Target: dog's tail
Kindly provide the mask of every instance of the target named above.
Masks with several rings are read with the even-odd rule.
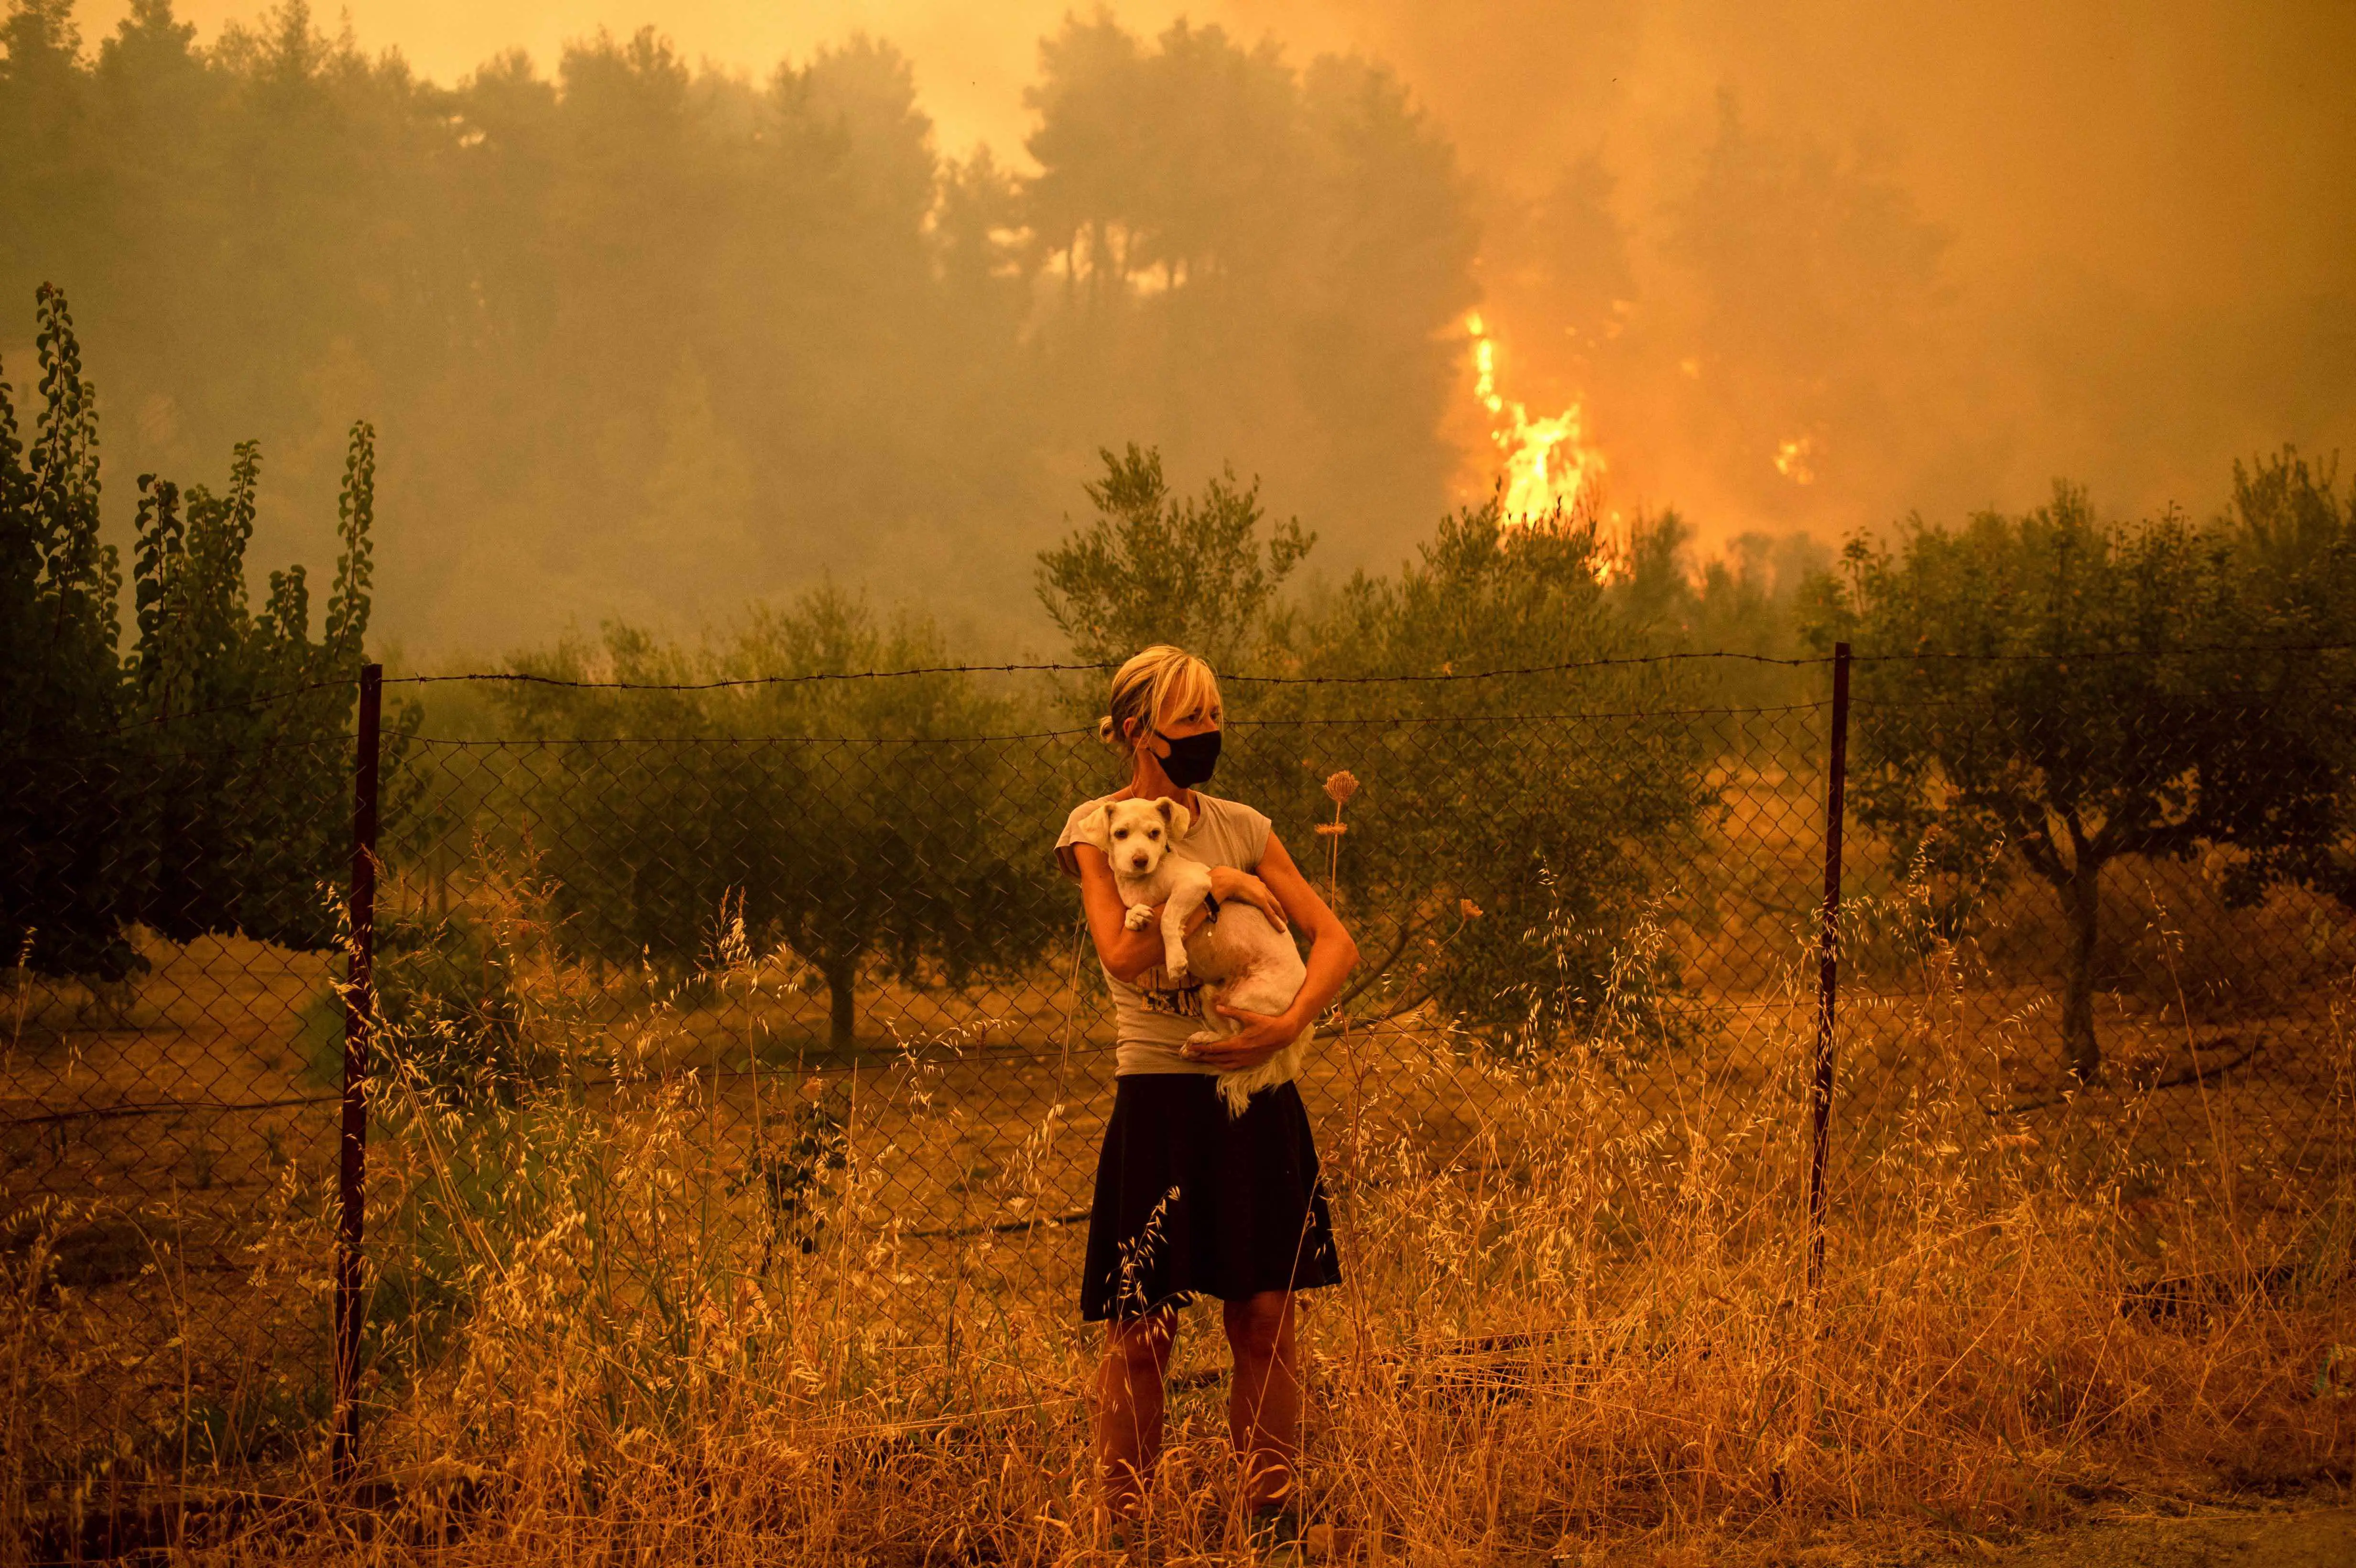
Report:
[[[1241,1117],[1255,1093],[1295,1080],[1305,1058],[1306,1048],[1314,1032],[1313,1023],[1266,1062],[1250,1069],[1223,1072],[1216,1077],[1216,1086],[1232,1119]]]

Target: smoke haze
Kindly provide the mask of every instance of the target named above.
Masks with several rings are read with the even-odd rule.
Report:
[[[452,146],[523,125],[563,168],[530,189],[554,228],[507,226],[496,181],[415,208],[448,230],[398,240],[455,262],[442,299],[516,272],[497,374],[478,342],[425,364],[414,313],[369,332],[344,327],[286,241],[264,247],[284,268],[241,276],[313,324],[204,389],[213,337],[241,344],[232,274],[190,291],[164,272],[84,278],[56,195],[11,187],[0,222],[0,350],[23,388],[31,283],[51,276],[72,293],[109,421],[109,508],[127,511],[133,463],[212,478],[237,436],[265,443],[263,557],[325,560],[337,432],[356,413],[384,426],[379,621],[416,656],[506,648],[614,611],[678,625],[827,577],[934,609],[978,651],[1046,642],[1028,592],[1031,553],[1061,533],[1100,444],[1159,443],[1185,487],[1228,462],[1322,538],[1313,563],[1329,572],[1395,560],[1449,504],[1483,495],[1502,459],[1474,399],[1463,315],[1478,307],[1496,340],[1499,390],[1538,415],[1578,404],[1611,510],[1681,509],[1708,547],[1758,530],[1837,536],[1905,516],[2035,504],[2056,475],[2086,481],[2106,513],[2216,507],[2234,460],[2289,440],[2317,453],[2356,446],[2355,10],[2341,4],[1917,6],[1633,0],[1118,5],[1097,29],[1059,4],[823,3],[784,8],[679,0],[659,9],[682,102],[731,147],[853,132],[816,174],[743,173],[735,152],[708,158],[726,193],[642,201],[677,180],[641,136],[590,146],[549,104],[605,91],[623,115],[663,73],[627,52],[652,6],[355,0],[341,22],[361,58],[396,49],[416,77],[468,90]],[[1237,140],[1174,171],[1145,207],[1129,190],[1170,139]],[[1124,30],[1163,70],[1170,102],[1136,108],[1112,38]],[[250,46],[273,27],[243,5],[180,4],[204,48],[241,20]],[[90,60],[133,7],[86,3],[74,12]],[[1156,43],[1182,14],[1195,25],[1183,51]]]

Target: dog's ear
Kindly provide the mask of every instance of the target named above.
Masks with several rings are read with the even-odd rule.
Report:
[[[1081,818],[1076,829],[1077,838],[1098,848],[1109,857],[1111,847],[1109,826],[1110,808],[1108,804],[1099,805],[1089,811]]]
[[[1156,807],[1169,827],[1172,843],[1184,840],[1191,829],[1194,816],[1184,806],[1171,797],[1162,797],[1156,800]]]

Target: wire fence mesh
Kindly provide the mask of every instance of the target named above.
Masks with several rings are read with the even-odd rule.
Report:
[[[1110,1104],[1115,1039],[1099,970],[1050,848],[1071,808],[1121,784],[1078,713],[1068,671],[999,669],[686,691],[509,683],[496,737],[436,734],[412,718],[386,737],[373,927],[369,1219],[359,1381],[363,1424],[394,1445],[401,1391],[434,1374],[483,1261],[466,1241],[494,1213],[512,1236],[541,1209],[585,1227],[572,1284],[584,1313],[714,1312],[773,1277],[828,1309],[796,1329],[831,1349],[781,1375],[779,1395],[903,1422],[1002,1398],[972,1343],[984,1329],[1072,1339],[1097,1139]],[[1828,666],[1653,662],[1418,682],[1233,682],[1220,791],[1255,804],[1355,933],[1365,960],[1317,1040],[1302,1082],[1348,1254],[1406,1243],[1362,1217],[1405,1169],[1474,1188],[1519,1180],[1576,1145],[1614,1182],[1660,1181],[1699,1146],[1745,1149],[1762,1234],[1803,1223],[1831,731]],[[204,732],[136,800],[59,762],[11,837],[12,889],[97,875],[128,961],[59,975],[37,923],[16,962],[0,1089],[9,1246],[41,1256],[23,1328],[55,1369],[28,1450],[35,1488],[85,1494],[313,1452],[334,1420],[333,1294],[353,740],[260,742]],[[2199,794],[2275,763],[2222,740],[2196,758],[2152,741],[2097,780],[2083,733],[2008,732],[1995,709],[1949,703],[1914,774],[1892,763],[1933,710],[1866,691],[1852,718],[1862,751],[1846,831],[1830,1194],[1833,1232],[1877,1204],[1876,1150],[1958,1115],[2021,1129],[2063,1168],[2135,1198],[2191,1164],[2229,1169],[2248,1203],[2281,1202],[2344,1162],[2351,1145],[2350,911],[2295,879],[2267,883],[2223,827],[2130,840],[2117,825],[2202,827]],[[1473,1296],[1421,1307],[1418,1333],[1509,1333]],[[592,1168],[605,1185],[557,1201],[554,1173]]]

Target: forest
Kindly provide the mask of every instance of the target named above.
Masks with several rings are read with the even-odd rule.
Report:
[[[447,789],[430,763],[395,787],[388,824],[396,845],[530,821],[572,946],[599,960],[695,970],[733,922],[748,942],[795,952],[830,993],[831,1047],[855,1046],[859,987],[882,977],[963,992],[1042,963],[1068,912],[1037,852],[1062,802],[1090,787],[1066,749],[1007,744],[1084,734],[1096,711],[1092,677],[1154,642],[1195,646],[1246,683],[1236,713],[1276,741],[1244,747],[1228,784],[1296,824],[1317,815],[1316,752],[1377,779],[1348,880],[1389,948],[1376,974],[1510,1053],[1550,1050],[1590,1025],[1611,984],[1623,1008],[1677,988],[1675,961],[1627,956],[1651,900],[1699,874],[1708,828],[1729,821],[1724,766],[1742,765],[1719,722],[1810,699],[1805,656],[1853,643],[1866,655],[1856,809],[1919,874],[1959,878],[1933,923],[1946,939],[1974,933],[2018,869],[2051,886],[2066,916],[2060,1033],[2074,1076],[2103,1075],[2093,1016],[2105,868],[2224,855],[2217,887],[2238,908],[2297,884],[2355,909],[2356,500],[2290,446],[2238,467],[2216,515],[2106,525],[2066,482],[2045,507],[1855,538],[1837,564],[1765,539],[1703,563],[1673,511],[1612,535],[1590,511],[1515,520],[1490,502],[1445,515],[1398,571],[1298,587],[1319,539],[1228,477],[1189,496],[1171,486],[1159,453],[1130,445],[1082,487],[1094,517],[1032,561],[1039,608],[1068,640],[1063,686],[992,692],[931,614],[824,586],[680,639],[625,619],[513,656],[480,702],[421,685],[393,718],[396,777],[410,737],[470,735],[536,748],[545,770],[466,805],[412,806]],[[9,607],[7,760],[0,788],[15,848],[0,876],[0,936],[30,971],[116,982],[135,968],[134,927],[174,940],[232,933],[315,951],[341,940],[322,891],[337,874],[345,732],[372,608],[375,432],[352,428],[337,527],[344,548],[317,645],[300,566],[272,572],[266,605],[251,607],[246,559],[262,454],[241,443],[223,492],[142,475],[126,653],[117,552],[101,538],[97,401],[63,294],[38,293],[40,400],[27,446],[0,379],[0,588]],[[1459,728],[1475,715],[1572,708],[1616,715],[1608,745],[1535,719],[1488,735]],[[466,944],[463,915],[432,940]]]
[[[118,411],[108,452],[128,472],[192,466],[262,429],[294,432],[273,455],[294,486],[332,473],[348,420],[364,408],[393,450],[385,504],[406,520],[387,568],[403,627],[496,653],[565,620],[514,603],[522,582],[589,621],[607,613],[688,628],[758,593],[813,587],[822,570],[894,599],[934,601],[997,640],[1027,629],[1027,555],[1051,538],[1093,443],[1150,430],[1188,472],[1248,451],[1283,455],[1270,481],[1352,523],[1353,560],[1387,558],[1442,507],[1452,460],[1436,428],[1457,351],[1440,336],[1472,301],[1472,226],[1451,153],[1382,67],[1332,58],[1300,68],[1205,27],[1142,40],[1107,18],[1071,20],[1042,47],[1033,176],[936,150],[905,59],[884,41],[857,37],[756,80],[696,68],[654,29],[579,41],[549,71],[517,53],[446,89],[327,35],[300,0],[203,49],[165,0],[141,0],[119,31],[81,48],[69,0],[11,1],[0,97],[0,297],[20,302],[45,281],[70,291]]]

